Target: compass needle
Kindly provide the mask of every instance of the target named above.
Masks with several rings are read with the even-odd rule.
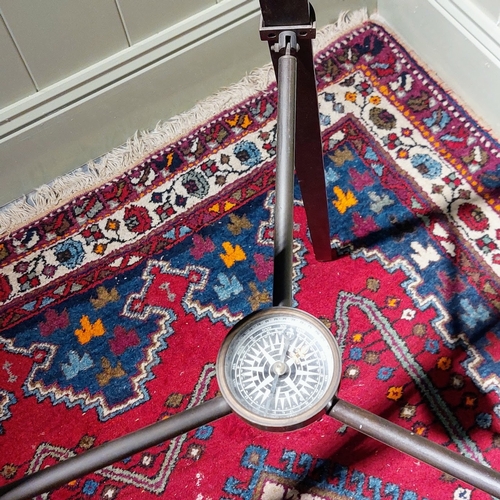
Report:
[[[276,407],[278,410],[281,404],[282,406],[282,401],[280,395],[281,397],[281,387],[278,387],[277,391],[276,392],[275,399],[276,403]]]

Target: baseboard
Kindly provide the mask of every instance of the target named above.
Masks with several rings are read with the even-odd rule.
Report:
[[[473,2],[466,0],[378,0],[378,14],[390,28],[437,76],[469,109],[472,115],[477,117],[488,127],[496,137],[500,137],[500,100],[497,96],[500,83],[500,28],[479,9]]]

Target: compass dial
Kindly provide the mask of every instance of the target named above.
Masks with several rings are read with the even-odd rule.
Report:
[[[289,430],[303,426],[320,417],[335,395],[340,379],[340,351],[331,333],[319,320],[300,310],[284,307],[275,307],[252,314],[236,325],[225,340],[219,354],[217,362],[217,375],[222,394],[235,412],[255,426],[269,430]]]

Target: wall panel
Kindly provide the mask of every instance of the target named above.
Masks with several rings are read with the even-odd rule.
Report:
[[[215,4],[217,0],[188,0],[184,1],[178,0],[117,0],[132,44],[144,39],[169,27]]]
[[[500,19],[500,4],[499,0],[467,0],[476,6],[489,16],[495,23],[498,23]],[[464,0],[460,0],[462,1],[458,3],[463,3]]]
[[[8,31],[1,17],[0,18],[0,108],[7,106],[24,97],[35,92],[36,89]]]
[[[0,8],[7,24],[11,30],[22,54],[30,69],[38,89],[44,88],[111,55],[128,46],[122,23],[114,0],[45,0],[41,1],[25,0],[0,0]]]

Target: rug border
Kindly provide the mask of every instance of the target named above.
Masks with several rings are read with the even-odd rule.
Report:
[[[482,118],[466,103],[465,99],[460,96],[453,90],[449,86],[439,75],[436,70],[431,67],[425,62],[421,58],[403,37],[398,33],[388,23],[380,14],[375,13],[370,16],[369,21],[379,26],[387,32],[400,46],[408,55],[429,77],[429,78],[447,94],[447,100],[451,100],[455,106],[459,107],[463,112],[469,116],[475,128],[485,134],[493,142],[500,142],[500,137],[495,136],[492,128],[483,123]]]

